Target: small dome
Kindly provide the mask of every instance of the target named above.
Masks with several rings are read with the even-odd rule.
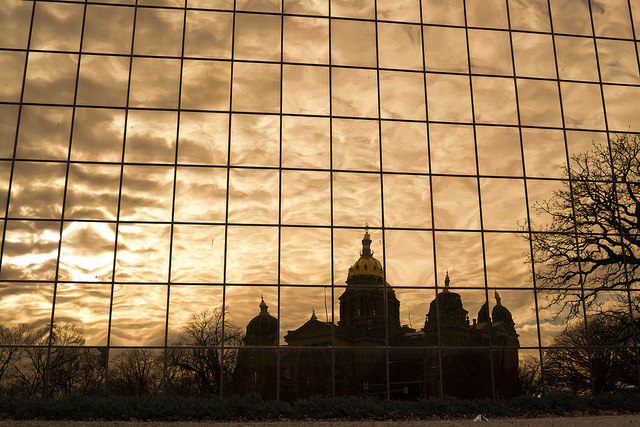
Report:
[[[431,305],[435,314],[435,308],[436,300],[438,303],[438,308],[440,312],[445,312],[463,309],[463,305],[459,294],[446,290],[438,294],[437,298],[432,301]]]
[[[495,292],[496,304],[492,311],[491,317],[493,322],[503,322],[508,325],[513,326],[516,324],[513,320],[512,315],[508,309],[502,305],[500,296],[497,291]]]
[[[383,279],[384,277],[384,271],[381,263],[377,259],[373,257],[373,253],[370,248],[371,242],[370,235],[366,229],[362,242],[363,246],[360,258],[349,268],[347,281],[355,276],[374,276]]]
[[[260,305],[261,312],[248,323],[246,330],[246,336],[251,338],[254,337],[263,337],[277,334],[277,319],[268,313],[268,307],[262,298]]]
[[[480,309],[477,316],[477,322],[479,323],[483,323],[489,322],[489,313],[488,304],[485,302]]]

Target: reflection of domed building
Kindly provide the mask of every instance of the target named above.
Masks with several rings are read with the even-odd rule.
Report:
[[[514,396],[519,393],[518,370],[518,336],[510,311],[502,305],[498,292],[490,318],[488,306],[484,304],[471,324],[459,294],[451,291],[448,273],[445,279],[445,287],[430,304],[424,327],[418,331],[400,323],[399,315],[400,305],[394,291],[386,282],[382,264],[372,255],[370,234],[365,231],[361,256],[349,269],[346,289],[340,297],[340,321],[336,324],[319,321],[314,312],[306,323],[285,335],[286,346],[280,346],[280,399],[289,400],[318,394],[331,395],[333,386],[332,378],[334,373],[336,395],[367,395],[385,397],[388,379],[392,398],[414,398],[439,396],[441,388],[446,397],[491,397],[491,360],[498,398]],[[277,349],[263,350],[259,348],[247,348],[239,351],[234,381],[237,392],[257,392],[267,399],[276,398]],[[261,301],[259,314],[249,322],[244,340],[246,347],[277,346],[278,320],[268,313],[266,303]],[[331,351],[332,341],[335,347],[334,356]],[[385,345],[390,346],[388,357]],[[388,329],[384,326],[388,317]],[[493,348],[490,356],[489,345]]]

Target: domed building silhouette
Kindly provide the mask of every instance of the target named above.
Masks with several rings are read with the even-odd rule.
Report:
[[[423,329],[416,330],[400,323],[400,303],[392,287],[386,282],[383,266],[372,254],[370,233],[365,229],[360,257],[348,270],[345,290],[339,298],[340,319],[337,324],[319,320],[313,311],[308,321],[283,336],[286,344],[280,347],[279,382],[277,378],[278,365],[277,342],[278,320],[269,314],[264,299],[260,304],[260,313],[248,323],[244,340],[245,348],[239,350],[234,382],[237,393],[257,392],[265,399],[275,399],[278,382],[281,400],[293,400],[320,394],[331,395],[334,388],[337,396],[358,395],[386,397],[388,380],[392,398],[408,399],[439,396],[441,389],[445,397],[479,398],[492,396],[492,373],[497,398],[508,398],[519,394],[518,365],[519,340],[511,313],[502,305],[500,295],[495,291],[496,304],[490,313],[486,301],[471,324],[459,293],[451,291],[451,280],[447,271],[442,291],[430,302]]]

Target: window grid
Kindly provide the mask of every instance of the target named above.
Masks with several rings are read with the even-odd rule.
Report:
[[[490,283],[487,273],[488,269],[485,234],[516,235],[524,233],[528,235],[530,255],[534,250],[531,235],[548,233],[548,231],[534,230],[531,221],[528,181],[557,182],[565,182],[564,178],[528,176],[522,129],[562,129],[567,171],[571,169],[571,152],[567,135],[569,130],[594,131],[606,135],[610,154],[612,150],[610,141],[617,132],[610,129],[605,92],[605,85],[627,88],[640,87],[640,84],[604,82],[598,48],[598,40],[628,41],[634,44],[635,60],[640,70],[640,58],[638,54],[638,44],[630,39],[597,35],[591,2],[589,2],[590,36],[559,33],[554,32],[552,13],[549,11],[550,33],[540,31],[512,30],[509,2],[505,0],[507,28],[491,28],[492,31],[506,32],[509,37],[512,75],[473,73],[471,65],[472,59],[469,44],[469,30],[484,30],[488,28],[469,26],[467,22],[468,14],[465,1],[463,2],[464,26],[441,24],[424,24],[423,19],[423,1],[419,1],[420,11],[419,19],[422,54],[422,69],[415,71],[399,68],[380,68],[379,25],[387,23],[405,25],[409,22],[378,19],[378,3],[374,2],[374,19],[339,17],[340,20],[359,22],[371,22],[375,25],[376,67],[338,65],[332,64],[332,22],[337,18],[331,18],[331,2],[328,2],[328,16],[323,15],[261,12],[236,10],[236,0],[232,10],[195,8],[189,7],[187,0],[183,6],[139,5],[137,0],[134,4],[126,5],[85,1],[82,6],[82,24],[78,51],[31,49],[31,41],[34,24],[34,18],[39,4],[79,4],[70,1],[36,0],[32,4],[26,49],[0,47],[0,52],[24,52],[25,56],[19,102],[0,100],[0,105],[17,106],[17,121],[12,156],[0,159],[11,163],[7,186],[7,196],[3,232],[3,244],[0,250],[0,260],[4,262],[8,222],[30,222],[37,223],[58,222],[59,236],[55,253],[55,270],[52,281],[32,279],[7,279],[11,283],[50,283],[52,287],[52,299],[50,320],[48,325],[46,378],[43,383],[43,395],[48,397],[49,371],[49,363],[52,349],[63,348],[53,343],[56,302],[59,284],[77,284],[78,280],[67,280],[59,277],[63,242],[63,232],[65,225],[77,222],[114,224],[113,259],[110,281],[90,281],[96,284],[110,284],[110,295],[106,347],[96,346],[78,346],[82,348],[107,348],[107,355],[105,365],[105,388],[109,387],[110,349],[127,349],[132,347],[111,344],[112,321],[116,286],[126,286],[141,285],[166,287],[166,305],[164,313],[163,346],[142,346],[138,348],[163,349],[162,387],[165,387],[169,350],[173,348],[169,341],[171,294],[172,285],[185,285],[211,287],[222,287],[222,340],[219,347],[220,354],[224,355],[225,349],[255,348],[250,346],[242,346],[226,345],[225,324],[227,293],[227,286],[268,287],[277,286],[277,328],[280,338],[281,312],[281,288],[322,289],[326,292],[328,284],[299,285],[282,283],[281,274],[283,229],[328,229],[330,233],[331,320],[335,319],[335,291],[346,287],[336,285],[334,275],[334,242],[336,230],[353,230],[357,225],[334,224],[334,179],[335,173],[363,174],[378,175],[380,188],[380,226],[371,226],[372,230],[380,231],[382,244],[381,250],[384,278],[385,343],[384,347],[386,372],[386,397],[391,399],[390,351],[415,349],[415,347],[398,347],[389,345],[389,318],[386,288],[390,286],[397,290],[410,289],[435,290],[439,295],[441,287],[438,277],[437,234],[442,232],[451,233],[479,233],[482,253],[482,282],[479,287],[460,285],[456,285],[456,289],[465,290],[484,290],[484,302],[489,305],[489,290],[533,291],[537,345],[531,346],[524,345],[517,347],[521,350],[538,350],[543,386],[545,388],[543,359],[545,350],[551,348],[564,348],[544,346],[541,336],[540,307],[538,301],[538,289],[535,279],[535,261],[530,258],[532,286],[523,287],[512,287]],[[163,111],[176,112],[177,116],[174,151],[174,163],[152,163],[156,167],[172,167],[171,213],[169,221],[121,220],[121,212],[125,171],[125,166],[146,166],[150,163],[125,162],[125,149],[127,142],[127,124],[130,111]],[[329,167],[328,172],[330,177],[330,223],[310,225],[282,223],[282,203],[283,199],[282,180],[282,171],[328,171],[323,169],[288,167],[283,166],[283,116],[311,118],[328,118],[329,128]],[[230,63],[229,96],[229,110],[194,110],[182,108],[183,78],[185,58],[206,61],[210,59],[185,56],[185,44],[187,21],[187,10],[232,13],[231,59],[211,59]],[[483,218],[484,214],[483,195],[481,180],[488,178],[505,179],[504,174],[488,175],[480,173],[477,130],[479,126],[518,129],[522,175],[508,177],[523,183],[526,217],[526,227],[520,231],[485,228]],[[581,127],[572,128],[565,123],[565,114],[562,83],[586,83],[586,80],[572,80],[560,79],[556,41],[556,36],[563,36],[584,39],[590,38],[593,42],[598,76],[597,82],[592,82],[599,86],[603,112],[604,129],[593,129]],[[118,269],[118,241],[120,224],[169,224],[169,235],[167,283],[157,282],[125,281],[117,280],[116,274]],[[221,283],[211,282],[202,283],[174,282],[172,278],[172,267],[174,244],[174,225],[212,226],[217,225],[224,226],[223,278]],[[228,260],[228,230],[230,226],[237,227],[267,227],[277,229],[277,282],[239,284],[234,282],[229,283],[227,278]],[[120,166],[120,171],[116,215],[115,220],[65,218],[65,209],[68,197],[69,175],[71,166],[76,164],[97,165],[110,164]],[[39,218],[10,215],[10,207],[16,162],[24,162],[46,164],[65,164],[65,171],[60,216]],[[71,108],[71,122],[66,160],[40,158],[36,159],[17,157],[21,122],[21,115],[24,106],[62,106]],[[71,160],[76,111],[79,107],[124,110],[124,121],[121,162]],[[178,177],[178,168],[187,166],[206,170],[226,168],[226,182],[224,222],[176,221],[176,197]],[[243,170],[272,170],[278,173],[278,224],[270,224],[247,222],[237,223],[229,220],[231,168]],[[427,231],[431,236],[434,286],[388,284],[386,279],[387,263],[385,236],[388,231]],[[227,152],[226,165],[216,165],[181,163],[179,159],[180,132],[181,124],[180,118],[182,112],[217,113],[225,113],[228,119]],[[41,52],[53,54],[76,54],[77,60],[72,104],[65,104],[34,102],[24,102],[30,52]],[[129,58],[126,102],[123,107],[78,104],[77,100],[82,58],[88,55],[93,56],[118,57]],[[277,116],[279,124],[278,149],[278,167],[237,165],[231,165],[232,139],[232,121],[237,114],[268,116]],[[180,64],[177,109],[130,106],[133,61],[137,58],[154,58],[179,60]],[[431,214],[429,227],[394,227],[385,225],[385,192],[384,177],[390,175],[427,177],[429,184],[429,209]],[[375,170],[350,170],[334,169],[333,158],[333,123],[334,119],[377,121],[378,151],[379,168]],[[83,52],[83,42],[85,34],[85,23],[88,5],[100,5],[114,8],[123,7],[133,8],[133,27],[131,35],[131,45],[129,55],[87,52]],[[279,64],[279,105],[277,113],[244,111],[236,111],[233,106],[234,78],[234,63]],[[475,178],[479,227],[467,229],[440,227],[436,227],[433,188],[433,177]],[[289,112],[283,113],[285,65],[328,68],[329,88],[329,115],[298,114]],[[383,123],[419,123],[425,125],[428,160],[428,172],[411,172],[389,171],[385,169],[383,161]],[[180,57],[134,54],[137,11],[145,8],[156,10],[174,10],[182,12],[182,25],[181,52]],[[457,125],[472,126],[474,149],[475,173],[471,174],[447,173],[434,173],[431,166],[432,158],[431,137],[431,124]],[[289,16],[311,18],[327,18],[329,35],[329,55],[327,64],[314,64],[302,62],[284,62],[284,18]],[[333,114],[334,99],[333,74],[334,69],[376,70],[377,117],[341,116]],[[280,61],[268,61],[252,59],[235,59],[236,14],[253,14],[263,16],[280,16]],[[424,96],[425,120],[417,120],[404,117],[400,118],[384,117],[382,113],[381,71],[389,71],[407,73],[422,73],[424,88]],[[428,86],[427,82],[430,75],[457,75],[467,77],[470,101],[471,120],[467,122],[449,121],[431,121],[429,117]],[[425,55],[424,31],[425,27],[465,28],[468,73],[436,71],[428,70]],[[476,105],[474,99],[474,77],[484,77],[509,79],[513,80],[517,122],[508,124],[478,122],[476,118]],[[528,125],[522,126],[518,86],[517,80],[524,80],[556,82],[559,100],[561,127]],[[515,57],[513,38],[513,33],[538,34],[552,34],[552,39],[556,79],[549,79],[540,77],[520,76],[516,74]],[[605,347],[591,342],[585,293],[585,283],[581,281],[580,286],[582,314],[586,336],[586,347],[565,347],[568,348],[584,348],[590,361],[592,350]],[[440,379],[439,390],[440,397],[445,397],[443,386],[444,378],[442,364],[442,352],[439,307],[436,303],[437,329],[438,375]],[[347,348],[336,345],[335,329],[331,327],[331,395],[336,396],[336,351]],[[457,347],[457,349],[475,350],[487,349],[489,355],[493,398],[497,399],[493,357],[496,347],[492,345],[492,332],[488,336],[488,347]],[[277,357],[277,367],[276,388],[277,398],[280,399],[280,376],[281,338],[276,343]],[[636,369],[640,372],[637,338],[632,327],[633,347],[625,347],[636,350],[635,357]],[[633,292],[628,285],[625,291],[629,309],[629,315],[633,317]],[[221,363],[220,371],[219,394],[226,396],[224,390],[226,373]],[[580,253],[578,239],[583,235],[574,224],[573,232],[576,244],[576,253]],[[632,35],[635,31],[631,3],[627,2]],[[614,165],[610,164],[613,180],[602,182],[616,185]],[[626,257],[623,265],[628,284],[630,283],[627,259]],[[593,394],[594,375],[593,370],[589,361],[590,381]],[[12,347],[33,348],[38,346],[24,345],[0,345],[0,347]],[[550,289],[567,290],[575,290],[573,286],[567,287],[558,286]],[[570,194],[573,194],[573,180],[567,180]],[[622,216],[619,205],[616,214],[618,218]],[[551,1],[547,0],[547,5],[551,12]],[[489,332],[493,327],[489,319]],[[575,208],[571,197],[574,218]],[[287,349],[295,349],[295,346],[286,346]],[[617,200],[617,190],[613,192]],[[181,348],[199,348],[186,346]],[[369,347],[357,347],[363,350]],[[619,235],[624,232],[620,228]],[[622,235],[619,242],[623,243]],[[631,134],[640,132],[634,130]]]

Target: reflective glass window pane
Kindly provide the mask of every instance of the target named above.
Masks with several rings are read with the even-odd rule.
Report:
[[[476,179],[459,177],[448,177],[434,176],[432,182],[434,218],[435,228],[442,229],[480,229],[480,219],[478,193],[478,185]]]
[[[511,28],[515,30],[525,30],[549,32],[550,28],[548,2],[547,0],[508,0]]]
[[[592,40],[587,38],[565,37],[560,36],[555,38],[557,52],[558,68],[559,77],[562,79],[596,81],[598,80],[598,72],[594,44]]]
[[[429,120],[438,121],[471,122],[471,103],[469,83],[468,77],[462,76],[431,74],[427,74],[427,90],[428,112]]]
[[[431,227],[430,187],[429,182],[429,178],[425,176],[421,176],[386,174],[383,177],[385,227],[406,227],[427,228]]]
[[[122,158],[122,149],[124,136],[125,110],[89,108],[76,108],[71,149],[71,159],[75,160],[119,162]]]
[[[337,119],[332,119],[332,143],[333,165],[334,169],[366,170],[377,171],[380,167],[379,136],[379,130],[377,122],[369,120]]]
[[[381,125],[383,170],[394,172],[429,172],[429,155],[427,143],[427,126],[423,123],[391,121],[382,121]]]
[[[280,271],[281,283],[285,284],[308,285],[317,285],[330,284],[331,280],[331,230],[327,229],[301,228],[286,228],[281,229],[281,263]],[[300,304],[308,304],[309,301],[300,300]]]
[[[587,35],[591,35],[591,27],[589,6],[586,2],[579,0],[550,0],[551,10],[551,16],[553,20],[554,32],[572,34]]]
[[[289,116],[282,117],[282,166],[285,167],[315,168],[328,169],[330,164],[330,135],[329,133],[330,123],[328,118],[320,118]]]
[[[556,76],[553,43],[552,37],[548,35],[533,34],[525,33],[512,33],[515,66],[516,70],[516,75],[531,77],[555,78]]]
[[[280,67],[274,64],[238,63],[234,65],[233,86],[233,97],[232,110],[237,111],[279,112],[280,104]]]
[[[283,101],[282,109],[284,113],[291,114],[313,114],[328,115],[330,109],[329,102],[329,67],[285,65],[283,72]]]
[[[515,231],[521,229],[527,221],[524,181],[520,180],[500,178],[484,178],[480,180],[480,191],[482,199],[483,227],[490,230],[510,230]]]
[[[140,110],[133,110],[128,114],[124,155],[125,162],[164,163],[173,163],[175,156],[175,151],[177,127],[177,116],[176,112]]]
[[[415,25],[380,23],[378,26],[378,38],[379,66],[383,68],[390,68],[416,70],[422,70],[421,43],[420,27]]]
[[[13,154],[18,122],[18,105],[0,105],[0,157],[11,157]]]
[[[281,53],[280,46],[280,17],[273,15],[251,14],[237,14],[235,21],[234,56],[235,59],[255,60],[267,60],[276,61],[280,60]]]
[[[173,231],[171,270],[171,281],[181,283],[219,283],[223,282],[224,250],[224,227],[216,225],[193,225],[175,224]]]
[[[122,188],[120,214],[120,219],[130,221],[170,221],[171,215],[174,171],[172,167],[140,165],[126,165],[123,169]]]
[[[568,127],[577,127],[591,129],[604,129],[604,114],[602,104],[602,98],[599,85],[593,84],[589,84],[562,82],[561,85],[563,108],[565,117],[565,125]]]
[[[373,19],[375,14],[375,6],[374,4],[375,0],[330,0],[331,4],[331,10],[332,16],[337,17],[367,18]]]
[[[30,23],[33,8],[35,4],[31,2],[16,2],[12,0],[2,0],[1,5],[3,13],[0,17],[0,26],[5,29],[0,35],[0,46],[7,48],[26,48],[28,40]]]
[[[467,25],[475,27],[500,28],[505,28],[508,26],[507,13],[507,6],[505,0],[474,0],[466,3]]]
[[[7,102],[16,102],[20,100],[20,95],[21,91],[25,60],[25,54],[21,52],[0,51],[0,76],[2,76],[2,84],[0,84],[0,100]]]
[[[631,26],[631,21],[629,15],[629,3],[625,0],[594,0],[591,4],[591,8],[596,36],[603,37],[610,37],[629,38],[633,37]]]
[[[144,55],[173,56],[180,56],[182,49],[182,29],[184,12],[177,10],[154,8],[137,8],[136,17],[134,53]]]
[[[113,165],[70,164],[69,170],[64,218],[78,219],[115,220],[117,215],[118,193],[120,181],[120,165]]]
[[[469,68],[468,65],[466,39],[466,33],[464,29],[458,28],[444,27],[426,26],[423,29],[424,41],[424,51],[426,67],[427,71],[462,72],[467,72]]]
[[[511,60],[511,47],[508,33],[499,31],[473,30],[468,30],[469,44],[470,65],[472,73],[508,75],[513,75],[513,70]]]
[[[158,346],[164,344],[164,340],[166,320],[167,286],[163,285],[115,285],[113,296],[112,318],[110,334],[111,338],[111,345],[122,346]],[[110,373],[118,373],[118,362],[112,364],[114,369],[110,369]],[[159,355],[156,363],[161,364],[161,356]],[[147,350],[132,350],[136,351],[149,351]]]
[[[302,17],[292,17],[286,16],[284,19],[284,61],[321,64],[325,64],[329,62],[329,21],[325,19]]]
[[[85,31],[83,41],[83,51],[88,52],[104,53],[125,54],[130,53],[131,49],[134,9],[129,7],[117,7],[102,5],[88,5],[86,10],[85,25]]]
[[[522,129],[522,136],[525,164],[527,176],[534,177],[561,178],[564,175],[566,163],[565,145],[562,131],[558,130],[534,129]]]
[[[604,94],[607,111],[609,129],[624,132],[638,132],[640,129],[640,121],[637,114],[633,113],[638,110],[640,91],[638,87],[631,87],[604,85]]]
[[[285,14],[286,13],[313,14],[323,15],[327,15],[329,11],[329,0],[285,0],[284,9]]]
[[[522,79],[518,79],[517,83],[520,112],[520,120],[522,125],[529,126],[545,126],[560,127],[562,123],[562,117],[560,109],[560,102],[558,94],[558,86],[556,82],[550,81]]]
[[[127,96],[129,72],[129,59],[122,57],[83,55],[81,59],[80,72],[78,82],[77,102],[80,104],[102,106],[124,107],[127,100]]]
[[[278,223],[278,201],[279,177],[277,171],[267,170],[232,169],[229,176],[229,208],[228,221],[235,223],[247,223],[270,224]]]
[[[431,163],[432,173],[468,174],[476,174],[473,128],[471,126],[430,124],[429,128]]]
[[[65,164],[44,162],[16,162],[14,167],[8,216],[12,217],[33,218],[59,218],[61,214],[66,168]]]
[[[388,282],[394,286],[435,286],[433,259],[433,241],[431,232],[402,230],[385,230],[385,239],[386,278]],[[410,310],[416,310],[416,305],[420,303],[414,300],[403,305],[404,301],[401,300],[401,306],[405,307],[410,304]],[[427,310],[417,311],[423,314]],[[423,301],[426,310],[426,301]],[[405,310],[400,310],[402,315]],[[397,293],[400,300],[400,292]]]
[[[6,227],[1,271],[0,276],[3,280],[53,280],[55,276],[56,265],[60,238],[60,222],[48,221],[6,221]]]
[[[31,159],[66,160],[68,153],[72,113],[72,109],[67,107],[23,106],[16,155],[19,158]]]
[[[332,86],[332,114],[341,116],[374,117],[378,116],[378,96],[376,71],[372,70],[356,69],[334,68],[331,70]]]
[[[226,165],[227,162],[229,118],[228,114],[187,112],[181,112],[180,116],[178,152],[178,163],[189,164],[199,164]]]
[[[77,55],[69,54],[49,53],[31,52],[28,59],[26,81],[24,91],[24,101],[28,102],[61,103],[72,104],[74,95],[77,65]]]
[[[331,219],[331,185],[330,174],[326,172],[302,171],[282,171],[282,182],[281,221],[286,224],[323,225],[330,225]]]
[[[478,174],[485,175],[522,176],[522,162],[519,133],[517,128],[508,127],[484,126],[478,126],[476,129],[476,135],[478,155]],[[496,153],[501,153],[497,157]]]
[[[278,261],[278,227],[271,227],[238,226],[228,227],[227,248],[227,264],[226,277],[227,283],[244,284],[277,284]]]
[[[379,176],[373,174],[355,173],[333,173],[333,207],[334,225],[339,225],[359,227],[367,223],[372,226],[381,226],[381,184]]]
[[[233,16],[231,13],[188,10],[186,13],[186,23],[184,47],[184,52],[185,56],[193,57],[216,58],[223,58],[227,59],[231,57],[232,33]],[[194,7],[190,2],[189,6]]]
[[[219,168],[195,167],[179,167],[176,172],[176,186],[174,216],[175,221],[204,222],[224,222],[225,218],[226,192],[226,185],[227,175],[226,170]]]
[[[458,286],[470,286],[475,287],[484,285],[484,273],[481,236],[480,233],[463,232],[435,232],[436,248],[436,262],[439,275],[443,272],[449,272],[451,282],[453,287]],[[442,278],[440,280],[439,286],[442,286]]]
[[[178,104],[179,81],[180,67],[180,60],[153,58],[142,58],[138,57],[133,59],[130,87],[130,106],[136,107],[165,108],[176,108]]]
[[[598,39],[597,43],[599,64],[603,82],[608,83],[621,83],[638,84],[640,81],[640,73],[638,69],[638,59],[636,53],[636,49],[633,42],[629,41],[608,40]]]
[[[184,61],[182,73],[182,82],[181,107],[187,109],[210,110],[228,110],[230,99],[231,78],[230,65],[228,62],[209,61],[200,60],[196,61]]]
[[[166,282],[168,277],[170,236],[170,226],[165,224],[120,224],[118,230],[116,253],[115,280],[123,282]]]
[[[248,115],[232,114],[231,133],[231,141],[230,164],[236,166],[266,166],[277,167],[279,164],[279,144],[280,124],[278,116],[256,115],[257,114]]]
[[[376,67],[376,47],[375,28],[373,23],[338,19],[332,20],[331,35],[331,56],[332,64],[337,65],[346,65]]]
[[[103,281],[111,281],[112,274],[115,240],[115,224],[111,223],[85,222],[66,222],[63,227],[60,253],[59,280],[88,282]]]
[[[382,20],[386,20],[410,22],[420,22],[420,4],[419,0],[377,0],[377,19]]]
[[[109,285],[84,283],[59,283],[57,286],[54,322],[62,325],[67,324],[79,329],[81,339],[84,345],[97,345],[104,346],[107,342],[109,311],[111,289]],[[90,384],[85,383],[78,386],[83,388]]]
[[[388,118],[420,120],[425,120],[424,82],[424,78],[423,74],[405,72],[385,71],[380,71],[380,98],[381,118]]]
[[[473,97],[475,117],[476,121],[480,123],[511,124],[517,124],[517,112],[515,90],[515,82],[511,79],[488,77],[473,77],[472,79],[474,99]]]
[[[447,25],[457,25],[464,26],[465,21],[464,6],[463,0],[422,0],[422,19],[424,23]]]
[[[51,2],[37,2],[35,12],[31,42],[31,49],[67,51],[76,51],[79,49],[83,15],[83,6],[79,4]]]

